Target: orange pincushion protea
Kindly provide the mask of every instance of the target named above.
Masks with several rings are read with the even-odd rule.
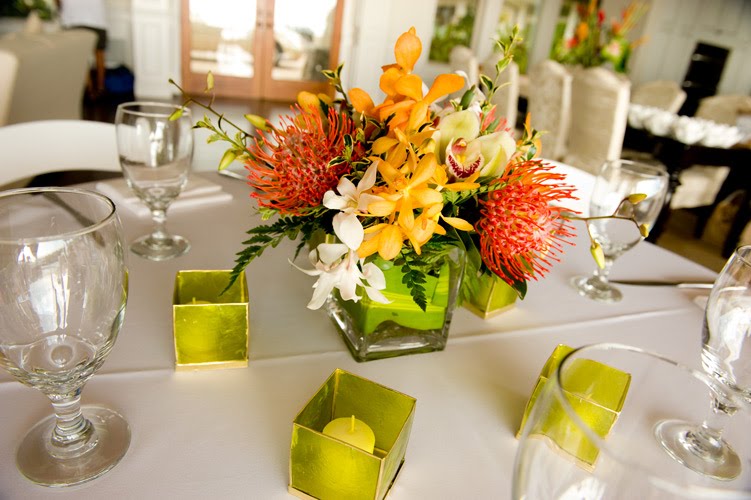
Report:
[[[257,189],[250,195],[258,200],[259,206],[277,210],[284,215],[301,215],[307,209],[321,205],[325,192],[336,187],[341,177],[351,171],[351,164],[348,160],[330,166],[330,161],[343,153],[345,146],[345,136],[354,134],[357,126],[349,116],[329,108],[326,121],[318,112],[304,111],[297,106],[294,115],[282,117],[280,127],[274,127],[268,132],[259,131],[260,137],[249,147],[250,157],[246,164],[249,185]],[[362,157],[361,147],[356,144],[350,161],[356,161]]]
[[[551,261],[558,261],[557,254],[561,252],[563,242],[572,243],[564,239],[573,236],[573,229],[561,215],[563,208],[549,205],[554,201],[572,199],[573,187],[558,182],[566,179],[563,175],[550,172],[552,167],[537,159],[510,166],[504,174],[493,182],[508,185],[489,193],[486,199],[481,199],[481,215],[475,226],[480,242],[480,252],[484,263],[490,270],[511,285],[517,282],[540,277],[550,270]]]

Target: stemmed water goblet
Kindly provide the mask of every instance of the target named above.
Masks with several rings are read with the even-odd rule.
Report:
[[[103,195],[86,190],[55,188],[8,190],[0,194],[0,353],[0,365],[19,381],[43,392],[51,401],[55,413],[35,425],[21,442],[16,455],[18,469],[32,481],[46,486],[65,486],[85,482],[110,470],[126,453],[130,440],[129,425],[117,412],[101,407],[80,405],[81,392],[85,383],[102,365],[113,346],[123,321],[127,297],[127,273],[122,229],[113,202]]]
[[[694,472],[671,458],[654,437],[655,424],[665,418],[699,418],[705,411],[707,393],[732,405],[741,405],[738,395],[707,375],[657,354],[634,347],[616,344],[597,344],[576,349],[566,355],[544,384],[522,429],[515,460],[512,495],[515,500],[599,499],[734,499],[747,498],[751,489],[751,471],[746,470],[732,481],[724,481]],[[749,413],[747,408],[726,429],[727,439],[735,446],[746,465],[751,458],[751,442],[748,438]]]
[[[577,276],[570,282],[580,295],[603,302],[616,302],[622,299],[622,293],[608,281],[608,276],[614,260],[638,243],[643,237],[639,227],[652,228],[663,206],[668,188],[668,173],[658,166],[622,159],[605,162],[596,177],[589,208],[588,230],[592,238],[602,249],[605,266],[597,268],[592,276]],[[636,194],[647,195],[636,204],[627,199]]]
[[[139,238],[131,244],[130,249],[139,256],[156,261],[167,260],[184,254],[191,248],[188,240],[178,235],[171,235],[166,228],[167,211],[170,205],[179,195],[187,183],[193,152],[193,127],[190,110],[172,104],[143,102],[129,102],[118,105],[115,120],[119,158],[126,182],[138,197],[150,209],[154,225],[152,233]]]
[[[716,280],[707,302],[703,327],[703,345],[701,357],[704,370],[716,380],[751,404],[751,317],[751,246],[743,246],[735,250]],[[657,431],[658,438],[669,453],[677,460],[697,472],[720,479],[734,479],[742,470],[742,461],[731,445],[722,437],[728,419],[738,411],[738,407],[712,397],[708,415],[702,424],[680,420],[662,421]]]

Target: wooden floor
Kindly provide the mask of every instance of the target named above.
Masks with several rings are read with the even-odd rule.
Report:
[[[658,240],[658,245],[683,256],[717,272],[721,270],[726,260],[721,254],[721,247],[718,243],[694,237],[693,233],[696,222],[696,216],[687,210],[677,210],[672,213],[665,230]],[[243,121],[242,114],[254,114],[271,118],[288,112],[291,103],[285,103],[255,100],[237,100],[217,99],[215,107],[235,119]],[[84,119],[97,121],[114,122],[116,108],[119,103],[129,101],[134,99],[132,95],[106,95],[94,101],[86,100],[84,104]],[[196,117],[203,116],[204,111],[194,104],[191,108]],[[183,102],[179,97],[175,97],[172,102],[178,103]]]

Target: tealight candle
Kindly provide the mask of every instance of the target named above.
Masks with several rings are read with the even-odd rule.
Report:
[[[211,302],[202,300],[198,300],[194,297],[193,296],[191,303],[192,304],[211,304]]]
[[[373,431],[369,426],[360,420],[356,419],[354,415],[350,417],[338,418],[331,421],[325,426],[322,432],[324,434],[338,439],[372,454],[374,450],[375,438]]]

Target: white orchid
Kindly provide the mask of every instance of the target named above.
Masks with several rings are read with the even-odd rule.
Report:
[[[357,294],[357,286],[363,287],[369,298],[374,301],[384,303],[390,302],[381,292],[386,286],[385,277],[382,271],[374,263],[363,264],[364,260],[358,259],[357,253],[343,244],[338,243],[334,244],[322,243],[309,253],[309,258],[315,269],[309,270],[303,269],[290,262],[294,267],[311,276],[318,276],[317,282],[313,285],[314,291],[313,296],[307,307],[314,310],[319,308],[325,303],[326,299],[335,288],[339,290],[342,299],[346,300],[359,301],[361,297]]]
[[[364,239],[364,230],[358,217],[358,213],[367,213],[368,204],[383,200],[379,197],[365,192],[371,189],[375,185],[377,171],[377,167],[374,162],[366,171],[357,186],[345,176],[341,178],[337,187],[338,195],[332,190],[325,192],[322,205],[330,209],[341,211],[333,217],[333,228],[336,235],[348,248],[354,250],[358,249]]]

